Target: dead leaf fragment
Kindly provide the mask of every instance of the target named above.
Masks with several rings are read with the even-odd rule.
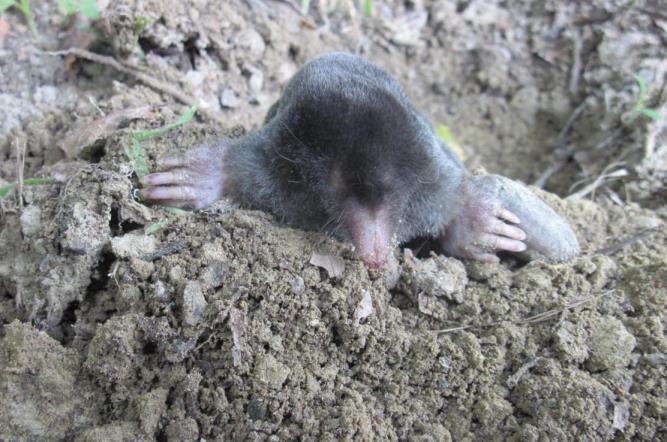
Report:
[[[330,278],[335,278],[340,277],[344,273],[345,267],[345,263],[343,259],[339,256],[327,255],[317,254],[319,253],[313,253],[310,260],[310,264],[317,266],[326,270]]]
[[[4,19],[0,19],[0,43],[2,43],[6,37],[10,32],[11,27],[9,23],[5,20]]]
[[[143,106],[139,107],[120,110],[78,126],[71,130],[64,140],[61,147],[68,159],[72,159],[78,157],[87,148],[93,145],[98,141],[110,136],[122,123],[131,120],[148,117],[152,112],[152,106]]]
[[[245,338],[246,320],[246,316],[244,312],[236,308],[232,308],[229,312],[229,326],[232,333],[232,340],[233,344],[232,349],[232,358],[234,367],[238,367],[249,353],[246,348]]]
[[[355,326],[359,326],[363,320],[370,316],[374,311],[371,294],[368,290],[363,290],[362,298],[356,308],[354,314],[354,320]]]
[[[420,312],[429,316],[433,316],[434,312],[434,305],[433,307],[434,299],[431,297],[426,295],[422,292],[420,292],[417,297],[418,303],[418,308]]]

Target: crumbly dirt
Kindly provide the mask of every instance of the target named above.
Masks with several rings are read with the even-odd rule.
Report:
[[[25,145],[24,178],[52,177],[56,184],[24,187],[0,201],[0,440],[397,440],[664,440],[667,436],[667,243],[665,105],[667,18],[657,2],[500,2],[403,1],[374,2],[374,17],[366,18],[346,1],[313,1],[309,15],[300,14],[290,1],[127,1],[107,5],[98,27],[109,36],[103,41],[81,36],[85,20],[66,19],[48,1],[33,7],[40,35],[34,38],[13,11],[0,16],[11,29],[0,41],[0,185],[17,179],[16,154]],[[436,123],[448,125],[467,164],[539,185],[533,189],[570,222],[582,244],[582,255],[565,264],[521,263],[509,258],[498,264],[473,263],[436,255],[419,246],[399,249],[383,271],[366,269],[350,246],[322,235],[281,226],[269,214],[241,210],[224,200],[201,212],[176,216],[135,201],[135,170],[125,153],[134,133],[175,121],[186,107],[172,96],[108,66],[46,53],[75,45],[117,58],[200,101],[207,113],[157,139],[140,142],[150,167],[160,155],[255,129],[290,77],[308,58],[332,50],[359,51],[397,76],[418,105]],[[635,72],[648,83],[647,105],[663,115],[657,122],[633,113],[638,93]]]

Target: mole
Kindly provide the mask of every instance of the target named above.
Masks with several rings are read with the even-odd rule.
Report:
[[[141,197],[147,202],[196,210],[204,208],[222,197],[228,197],[243,207],[271,212],[281,221],[297,228],[322,231],[353,243],[360,258],[370,267],[383,267],[396,245],[421,237],[434,238],[448,256],[498,263],[500,252],[513,253],[523,260],[540,259],[552,262],[564,261],[580,253],[577,238],[567,222],[523,184],[498,175],[472,175],[448,146],[438,138],[432,125],[413,105],[396,79],[361,57],[346,53],[328,53],[305,64],[288,83],[281,98],[270,108],[261,128],[236,139],[222,139],[179,156],[168,156],[157,160],[162,172],[147,174],[142,180]]]

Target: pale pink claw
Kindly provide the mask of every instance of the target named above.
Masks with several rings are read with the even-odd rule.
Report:
[[[514,214],[508,210],[501,208],[497,214],[498,217],[512,223],[516,224],[520,224],[520,219]]]
[[[521,241],[525,239],[526,235],[523,230],[519,228],[512,225],[506,223],[498,219],[491,220],[490,232],[516,240]]]
[[[179,167],[187,165],[188,162],[184,156],[170,156],[168,157],[159,158],[157,162],[159,166],[164,168]]]
[[[188,184],[190,179],[190,175],[182,169],[178,169],[166,172],[154,173],[147,175],[141,180],[142,184],[154,186],[161,185]]]

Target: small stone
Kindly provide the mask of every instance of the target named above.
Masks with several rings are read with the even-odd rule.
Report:
[[[26,236],[30,236],[40,232],[42,227],[41,222],[41,208],[37,205],[31,205],[24,208],[20,218],[22,234]]]
[[[58,88],[48,85],[37,87],[33,95],[33,99],[35,103],[49,106],[52,105],[57,104],[58,94]]]
[[[251,28],[248,28],[238,34],[238,38],[239,46],[246,49],[253,57],[261,56],[265,52],[266,45],[261,35],[255,30]]]
[[[130,234],[112,238],[111,243],[112,250],[115,255],[120,258],[137,258],[155,252],[157,245],[157,240],[152,236],[140,234]]]
[[[203,318],[203,314],[207,306],[207,302],[204,296],[201,284],[197,281],[188,281],[183,292],[183,319],[185,324],[192,326],[197,325]]]
[[[240,104],[240,100],[237,95],[236,92],[231,89],[225,89],[222,93],[220,97],[220,103],[223,108],[237,108]]]
[[[293,294],[298,295],[302,293],[304,291],[305,287],[305,283],[302,277],[298,276],[297,276],[290,282],[292,292]]]
[[[256,364],[254,372],[256,380],[272,389],[280,389],[286,380],[290,373],[289,367],[279,362],[271,355],[264,355],[259,357]]]
[[[453,258],[439,257],[420,260],[415,260],[414,268],[411,272],[413,293],[424,293],[432,296],[441,297],[460,303],[463,302],[462,294],[464,289],[468,282],[465,268],[461,262]]]
[[[262,72],[258,70],[252,74],[249,80],[249,84],[250,88],[253,92],[259,92],[262,88],[264,80],[264,76]]]
[[[634,336],[630,334],[621,321],[614,317],[606,316],[599,318],[593,322],[590,332],[590,336],[587,342],[589,349],[589,356],[588,364],[590,369],[595,371],[625,367],[631,362],[632,354],[636,344],[636,340]]]

